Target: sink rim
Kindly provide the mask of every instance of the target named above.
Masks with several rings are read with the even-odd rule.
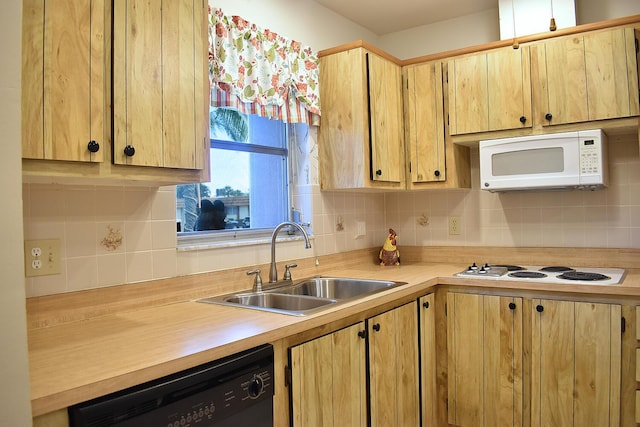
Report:
[[[258,292],[248,291],[239,292],[199,299],[196,301],[198,302],[222,305],[241,308],[278,313],[297,316],[303,316],[327,309],[337,304],[337,300],[333,299],[302,295],[290,294],[267,291]],[[274,307],[263,306],[254,304],[246,304],[230,300],[238,298],[260,296],[266,295],[275,295],[281,298],[293,300],[301,300],[314,301],[320,304],[316,306],[304,309],[285,309]]]
[[[317,275],[301,279],[283,283],[259,292],[247,290],[198,299],[196,302],[243,308],[295,316],[304,316],[313,314],[338,306],[342,304],[360,299],[408,284],[408,282],[374,279],[363,279],[335,276],[329,276]],[[345,298],[334,298],[288,292],[309,282],[319,281],[321,280],[337,280],[359,282],[373,282],[388,285],[380,288],[367,291]],[[257,295],[264,295],[267,294],[275,294],[286,298],[305,299],[325,302],[315,307],[301,310],[291,309],[283,309],[242,303],[228,300],[235,298],[249,297]]]

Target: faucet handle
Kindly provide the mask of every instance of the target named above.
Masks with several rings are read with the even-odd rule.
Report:
[[[283,280],[291,280],[291,274],[290,269],[299,266],[295,263],[291,263],[293,264],[286,264],[285,266],[285,270],[283,278]]]
[[[253,291],[256,292],[262,292],[262,285],[261,270],[259,269],[254,269],[256,270],[251,270],[246,273],[248,275],[255,275],[254,280],[253,287]]]

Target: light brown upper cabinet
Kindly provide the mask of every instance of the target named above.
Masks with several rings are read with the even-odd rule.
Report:
[[[114,147],[113,160],[115,164],[192,169],[204,168],[203,144],[208,137],[208,86],[206,66],[207,56],[206,19],[208,6],[200,0],[182,0],[178,1],[158,0],[114,0],[113,23],[113,103]]]
[[[615,28],[546,40],[532,45],[532,81],[534,88],[535,122],[544,126],[635,116],[639,114],[637,60],[636,62],[635,33],[633,28]]]
[[[449,134],[456,135],[532,127],[531,112],[530,54],[528,46],[522,46],[518,49],[508,47],[500,48],[485,52],[471,54],[454,58],[447,62],[449,119]]]
[[[322,56],[320,60],[320,93],[322,101],[322,119],[318,134],[319,144],[320,187],[325,190],[340,189],[404,189],[404,151],[402,107],[401,67],[392,61],[361,47],[351,49]]]
[[[22,158],[92,162],[102,162],[107,145],[105,139],[106,94],[105,79],[106,68],[105,51],[105,2],[101,0],[92,1],[78,0],[57,1],[23,0],[22,64]]]
[[[445,154],[445,137],[443,113],[442,63],[438,61],[404,67],[403,72],[405,142],[408,186],[413,183],[428,182],[440,182],[446,180]]]

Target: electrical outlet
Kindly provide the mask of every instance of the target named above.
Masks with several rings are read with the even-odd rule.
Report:
[[[25,267],[25,276],[29,277],[60,274],[60,239],[47,239],[45,240],[26,240],[24,249]]]
[[[449,235],[460,235],[461,233],[461,220],[459,216],[450,216],[448,220],[449,230]]]

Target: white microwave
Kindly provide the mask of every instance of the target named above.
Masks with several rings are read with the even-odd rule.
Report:
[[[479,141],[480,173],[480,188],[492,192],[527,190],[543,190],[598,189],[608,186],[606,135],[601,129],[489,140]]]

